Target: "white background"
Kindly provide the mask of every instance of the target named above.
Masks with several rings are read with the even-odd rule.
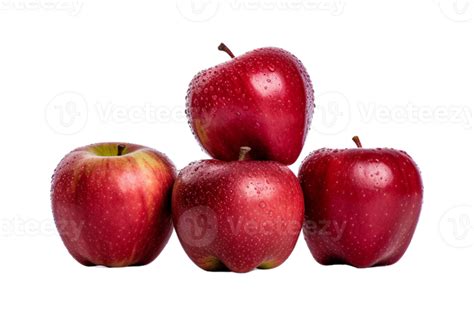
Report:
[[[163,1],[7,0],[0,3],[0,129],[1,133],[0,196],[0,315],[119,315],[218,314],[241,315],[245,313],[265,315],[334,314],[397,315],[404,311],[417,314],[474,315],[474,220],[472,194],[472,124],[474,68],[474,2],[449,0],[393,1],[300,0],[224,1]],[[75,147],[101,141],[126,141],[151,146],[167,154],[180,169],[193,160],[206,158],[193,137],[184,116],[184,99],[189,81],[198,71],[227,60],[227,56],[215,48],[223,40],[237,55],[263,46],[279,46],[292,52],[304,62],[314,82],[317,108],[310,133],[300,158],[291,168],[296,173],[303,158],[313,150],[323,147],[352,147],[351,137],[357,133],[366,147],[392,147],[407,150],[421,167],[425,188],[425,199],[419,224],[411,245],[402,260],[394,266],[361,270],[346,266],[320,266],[311,256],[302,237],[288,260],[278,269],[240,274],[203,272],[188,259],[174,235],[158,259],[146,267],[117,269],[82,267],[70,257],[55,230],[49,203],[50,178],[56,165],[63,156]]]

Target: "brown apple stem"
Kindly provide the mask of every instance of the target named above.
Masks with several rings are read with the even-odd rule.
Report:
[[[218,50],[226,52],[231,58],[234,58],[235,56],[229,48],[223,43],[222,43],[218,46]]]
[[[251,150],[251,148],[247,146],[243,146],[241,147],[240,148],[239,156],[238,160],[240,161],[244,161],[249,159],[248,154]]]
[[[126,146],[122,144],[119,144],[117,147],[117,156],[121,156],[122,155],[124,150],[125,150]]]
[[[358,148],[362,148],[362,145],[360,140],[358,136],[355,136],[351,139],[354,141]]]

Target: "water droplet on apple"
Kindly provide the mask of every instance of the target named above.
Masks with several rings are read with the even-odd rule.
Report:
[[[275,70],[274,66],[273,65],[269,65],[268,68],[268,69],[270,72],[274,72]]]
[[[262,200],[259,204],[259,205],[261,208],[265,208],[266,207],[266,203],[263,201]]]

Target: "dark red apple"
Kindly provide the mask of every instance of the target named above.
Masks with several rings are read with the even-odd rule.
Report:
[[[308,74],[301,62],[293,55],[283,49],[275,48],[261,48],[234,58],[234,54],[222,43],[218,48],[225,51],[231,56],[232,60],[201,72],[193,78],[188,91],[186,106],[190,125],[197,139],[205,150],[214,158],[228,161],[237,160],[241,146],[252,147],[251,158],[257,160],[274,160],[286,165],[294,163],[301,152],[312,118],[314,105],[313,88]]]
[[[165,246],[172,232],[170,201],[172,188],[176,172],[172,163],[165,155],[155,150],[138,145],[123,143],[100,143],[79,148],[66,155],[55,170],[52,181],[51,196],[54,219],[60,235],[66,247],[72,256],[83,265],[102,265],[110,267],[118,267],[134,265],[144,265],[154,260]]]
[[[297,179],[287,167],[277,162],[265,161],[239,161],[227,162],[216,160],[203,160],[189,165],[180,172],[174,186],[172,200],[173,223],[182,246],[193,262],[204,270],[214,271],[219,270],[230,270],[236,272],[247,272],[256,268],[273,268],[283,263],[293,250],[303,223],[304,207],[303,195]],[[245,149],[241,157],[245,158]]]
[[[304,193],[305,203],[305,211],[304,236],[314,258],[323,265],[337,264],[348,264],[360,268],[393,264],[400,259],[408,247],[416,228],[422,204],[423,187],[420,173],[415,163],[407,153],[393,149],[362,149],[358,137],[353,138],[359,148],[341,150],[323,149],[315,151],[304,160],[299,172],[299,179]]]

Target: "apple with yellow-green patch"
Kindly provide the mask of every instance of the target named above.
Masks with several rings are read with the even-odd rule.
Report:
[[[148,264],[156,258],[167,243],[172,232],[170,201],[172,187],[177,173],[172,162],[162,153],[153,149],[139,145],[126,143],[99,143],[75,149],[64,157],[57,167],[52,178],[51,199],[54,218],[58,231],[69,253],[80,263],[87,266],[100,265],[111,267],[118,267]]]

